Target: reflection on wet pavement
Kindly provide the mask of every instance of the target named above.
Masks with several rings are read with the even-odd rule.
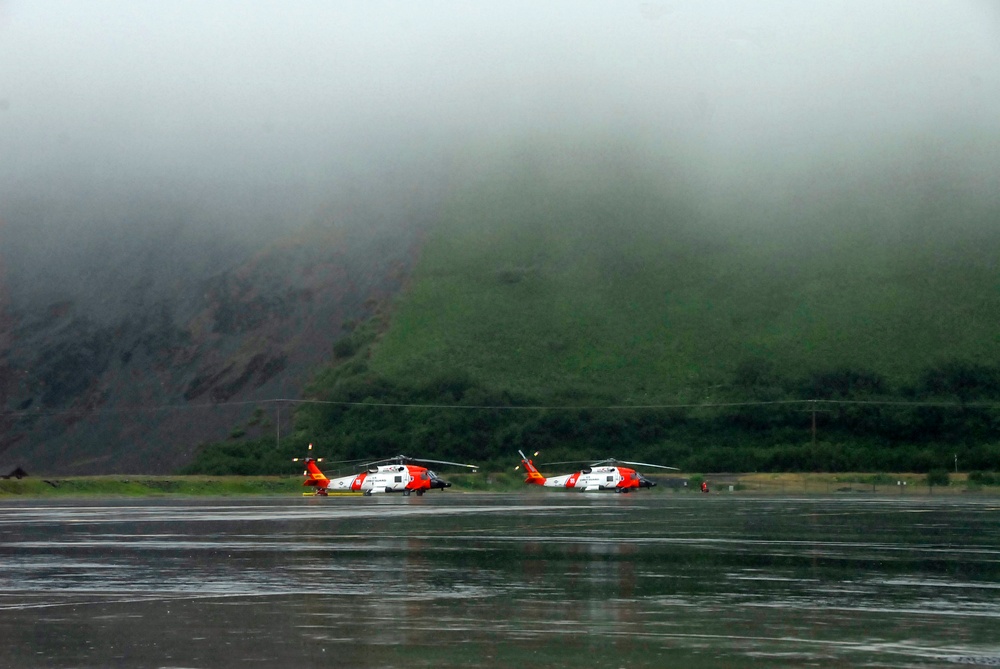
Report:
[[[359,667],[578,666],[660,666],[696,662],[701,666],[943,666],[1000,664],[1000,505],[990,499],[788,498],[695,497],[681,494],[615,495],[532,494],[480,495],[451,493],[419,498],[340,498],[112,501],[0,502],[0,667],[160,666],[185,667],[286,666],[303,661]]]

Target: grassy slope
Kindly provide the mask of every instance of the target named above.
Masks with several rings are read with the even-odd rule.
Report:
[[[617,403],[710,399],[743,359],[771,359],[788,377],[812,370],[851,367],[875,370],[894,380],[907,380],[936,362],[956,359],[995,364],[1000,346],[995,314],[1000,313],[1000,283],[995,259],[1000,253],[995,234],[961,242],[944,235],[933,241],[910,221],[887,223],[855,203],[808,212],[809,221],[776,220],[771,226],[740,229],[739,219],[718,226],[700,216],[690,201],[640,179],[603,177],[599,179],[498,179],[456,193],[441,223],[428,239],[411,288],[399,301],[391,327],[374,354],[371,367],[391,379],[412,382],[459,371],[490,387],[524,392],[542,399],[589,398]]]
[[[1000,395],[1000,268],[1000,235],[995,206],[926,194],[919,202],[894,199],[874,185],[869,194],[783,197],[779,207],[730,210],[656,169],[639,170],[564,160],[556,169],[539,169],[526,159],[512,169],[465,173],[424,244],[412,281],[390,310],[365,323],[338,345],[335,362],[319,372],[305,395],[334,404],[305,404],[295,409],[295,429],[276,450],[273,438],[235,439],[205,447],[187,473],[282,474],[310,442],[329,460],[374,459],[402,453],[504,470],[516,463],[516,450],[544,450],[549,461],[614,456],[681,466],[690,471],[927,471],[950,467],[956,454],[969,469],[994,470],[999,449],[995,411],[840,406],[819,412],[815,437],[807,413],[793,406],[695,411],[455,411],[380,405],[451,405],[544,404],[586,406],[826,397],[996,400]]]

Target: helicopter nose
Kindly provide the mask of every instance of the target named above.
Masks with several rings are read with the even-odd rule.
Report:
[[[447,488],[452,486],[451,483],[439,478],[436,478],[431,481],[430,487],[433,489],[442,489]]]
[[[656,486],[656,482],[650,480],[645,477],[641,476],[639,478],[639,488],[650,488]]]

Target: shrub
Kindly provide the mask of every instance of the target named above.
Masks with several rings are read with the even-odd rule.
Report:
[[[980,485],[997,485],[997,477],[992,474],[987,472],[976,471],[970,473],[968,477],[968,482]]]
[[[333,347],[333,352],[336,359],[343,359],[351,357],[357,351],[357,343],[350,337],[344,337],[336,342]]]
[[[948,486],[950,482],[950,478],[948,472],[943,469],[933,469],[927,473],[927,480],[928,486]]]

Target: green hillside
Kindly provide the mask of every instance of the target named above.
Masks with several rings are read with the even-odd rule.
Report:
[[[771,212],[761,205],[714,208],[682,182],[635,171],[569,166],[486,174],[455,186],[436,226],[429,232],[410,283],[388,308],[337,343],[332,366],[320,372],[296,411],[295,431],[277,452],[268,437],[207,446],[189,472],[281,473],[288,459],[315,441],[331,459],[374,458],[398,453],[475,462],[499,468],[514,466],[516,449],[545,450],[548,459],[626,457],[678,465],[690,470],[927,470],[951,466],[955,454],[970,470],[1000,467],[1000,267],[1000,229],[993,209],[972,203],[949,210],[947,197],[933,199],[933,206],[902,202],[895,213],[878,197],[830,191]],[[650,409],[665,404],[693,406]]]
[[[844,367],[876,371],[894,381],[913,381],[928,367],[955,359],[990,364],[1000,361],[1000,277],[998,240],[919,239],[864,218],[855,205],[828,213],[822,220],[775,221],[770,226],[732,221],[725,225],[699,215],[693,203],[641,179],[605,177],[595,180],[504,182],[474,187],[457,194],[427,241],[411,287],[398,301],[388,333],[375,351],[371,369],[390,379],[407,383],[458,370],[490,388],[514,390],[544,399],[592,394],[617,404],[713,399],[743,362],[769,359],[788,376]]]

